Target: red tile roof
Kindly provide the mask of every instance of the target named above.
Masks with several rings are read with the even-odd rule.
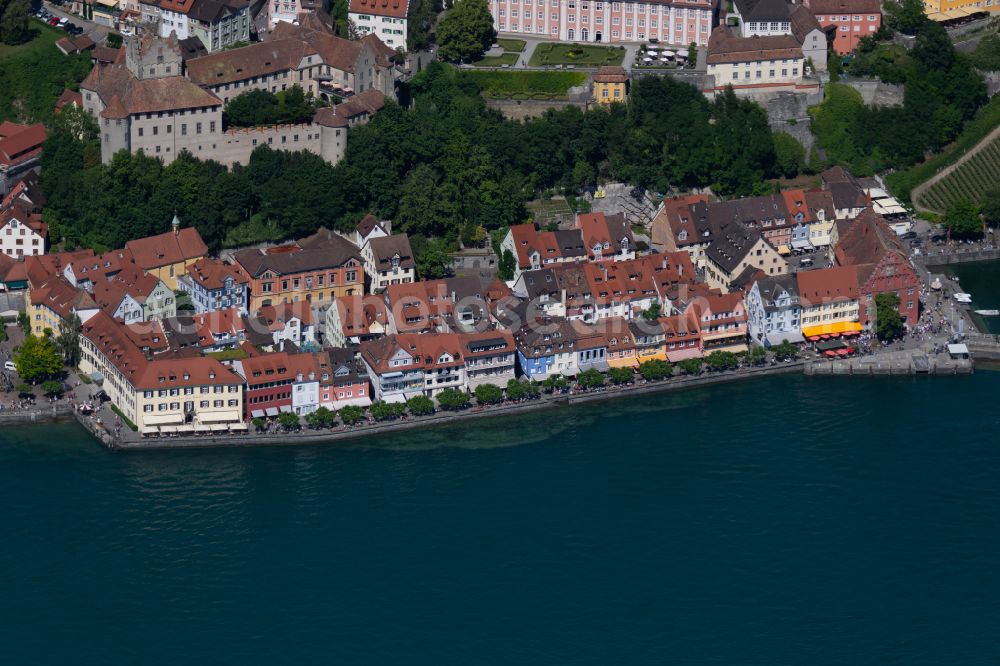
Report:
[[[198,284],[208,290],[215,290],[223,288],[225,279],[232,278],[235,284],[248,284],[248,278],[233,266],[218,259],[204,257],[187,266],[187,274]]]
[[[40,123],[32,125],[21,125],[6,121],[0,124],[0,164],[13,165],[26,161],[40,154],[43,144],[47,138],[47,134],[44,125]]]
[[[796,272],[797,284],[801,303],[805,307],[819,305],[825,303],[846,300],[853,300],[858,298],[858,278],[856,269],[852,266],[839,266],[830,268]]]
[[[349,11],[353,13],[372,14],[378,16],[387,16],[397,18],[406,18],[408,13],[409,0],[350,0]]]
[[[126,242],[126,249],[132,253],[135,263],[145,270],[149,270],[202,257],[208,253],[208,249],[197,230],[192,227],[180,228],[177,232],[169,231],[158,235]]]

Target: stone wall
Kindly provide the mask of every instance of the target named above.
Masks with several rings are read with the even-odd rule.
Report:
[[[786,92],[773,94],[762,103],[768,115],[769,125],[773,131],[786,133],[792,136],[804,146],[807,160],[815,143],[815,138],[811,131],[811,119],[808,113],[808,107],[821,101],[816,99],[814,95]]]
[[[486,98],[487,107],[498,110],[506,119],[519,121],[542,116],[549,108],[559,110],[575,106],[587,111],[592,103],[588,101],[572,100],[528,100],[498,99]]]
[[[254,128],[232,128],[221,133],[209,158],[230,166],[237,163],[246,164],[255,148],[260,145],[269,145],[273,149],[293,151],[304,150],[321,155],[321,125],[307,124],[284,125]]]
[[[885,83],[878,80],[854,80],[843,80],[842,82],[858,91],[866,105],[875,106],[902,106],[904,99],[904,87],[901,85]]]

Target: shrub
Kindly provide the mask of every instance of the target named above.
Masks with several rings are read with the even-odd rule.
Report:
[[[503,392],[501,388],[495,385],[487,383],[477,386],[474,391],[475,398],[479,404],[486,405],[499,404],[503,399]]]

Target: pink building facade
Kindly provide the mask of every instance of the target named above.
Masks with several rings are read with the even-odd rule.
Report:
[[[503,34],[543,37],[561,41],[590,42],[642,42],[653,40],[666,44],[686,46],[693,42],[700,46],[707,45],[717,13],[715,0],[656,0],[652,2],[596,2],[592,0],[489,0],[497,32]]]

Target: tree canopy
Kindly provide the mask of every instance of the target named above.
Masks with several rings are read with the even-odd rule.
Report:
[[[480,56],[487,50],[496,38],[493,18],[486,0],[457,0],[454,5],[441,20],[437,29],[437,36],[440,57],[447,61],[456,62],[467,62]]]
[[[983,224],[977,206],[966,199],[959,199],[948,206],[942,222],[944,228],[948,230],[953,238],[969,238],[983,235]]]
[[[830,161],[848,166],[857,175],[867,175],[889,168],[902,168],[921,161],[928,152],[939,150],[958,135],[963,126],[986,100],[986,88],[982,78],[971,64],[969,57],[957,51],[942,25],[924,19],[919,0],[904,0],[900,5],[920,11],[920,19],[913,27],[917,37],[910,52],[890,44],[879,44],[870,40],[864,42],[857,58],[869,73],[894,83],[905,82],[903,106],[871,107],[864,105],[857,91],[843,84],[826,85],[824,103],[810,110],[813,118],[812,128],[819,146],[827,152]]]
[[[253,127],[278,124],[307,123],[311,120],[318,106],[310,92],[307,96],[299,85],[294,85],[289,89],[275,93],[259,89],[246,92],[231,99],[225,106],[223,112],[223,125],[229,127]]]
[[[13,356],[18,375],[25,381],[33,384],[56,376],[62,371],[63,361],[52,339],[47,336],[28,335],[21,345],[19,351]]]
[[[902,336],[905,331],[905,326],[903,318],[899,312],[900,299],[898,295],[891,292],[876,295],[874,300],[876,308],[876,337],[883,341],[893,340]]]
[[[29,0],[0,0],[0,42],[13,45],[25,43],[31,39],[32,35],[29,22],[29,15],[31,7]]]

